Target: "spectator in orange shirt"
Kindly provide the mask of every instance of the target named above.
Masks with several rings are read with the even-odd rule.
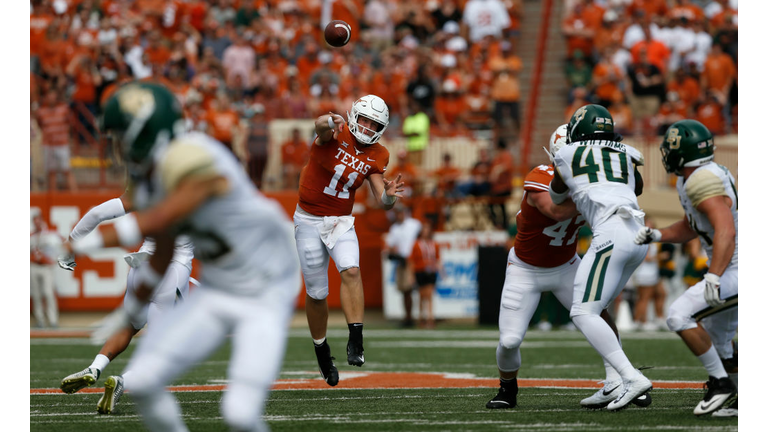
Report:
[[[726,122],[723,113],[723,104],[719,102],[719,98],[714,91],[708,91],[706,99],[696,106],[695,115],[695,119],[699,121],[703,124],[715,135],[724,134]]]
[[[392,169],[388,170],[386,177],[394,179],[399,175],[401,176],[401,181],[405,183],[405,189],[403,194],[406,199],[422,195],[421,194],[421,189],[422,185],[417,168],[408,159],[408,152],[404,149],[400,149],[397,154],[397,163]]]
[[[564,123],[568,123],[572,116],[575,111],[582,106],[592,103],[588,98],[589,93],[586,88],[582,87],[577,87],[573,89],[572,93],[573,100],[569,106],[565,108],[564,115]]]
[[[507,124],[509,119],[514,125],[514,131],[519,133],[520,129],[519,101],[521,92],[520,88],[519,73],[522,68],[522,62],[514,53],[511,43],[505,41],[502,45],[502,56],[489,61],[489,66],[494,73],[495,78],[492,84],[490,96],[494,102],[493,118],[498,136],[511,137],[513,132]]]
[[[624,95],[621,91],[617,91],[613,96],[610,113],[612,114],[614,125],[614,131],[619,134],[624,135],[628,135],[632,133],[633,121],[633,113]]]
[[[610,53],[611,51],[609,47],[603,52],[599,61],[595,66],[592,72],[592,79],[593,93],[597,103],[608,108],[611,106],[616,94],[621,92],[620,88],[624,75],[620,69],[615,64],[611,62]]]
[[[458,187],[463,197],[464,196],[485,196],[489,194],[491,188],[491,184],[489,180],[492,166],[491,160],[487,148],[480,148],[477,161],[470,172],[470,180],[459,185]]]
[[[47,91],[42,105],[36,112],[36,119],[43,133],[43,147],[48,183],[48,190],[57,190],[57,177],[59,173],[64,175],[68,190],[73,191],[77,190],[74,176],[70,168],[70,126],[74,121],[68,105],[61,99],[56,89],[52,88]]]
[[[282,164],[283,172],[283,189],[288,190],[298,190],[298,184],[301,171],[308,161],[309,155],[309,143],[302,137],[300,128],[294,128],[291,135],[291,139],[284,142],[281,147]]]
[[[442,271],[442,267],[440,263],[440,248],[433,238],[433,227],[431,223],[425,222],[422,226],[419,236],[414,244],[408,263],[414,275],[416,283],[419,288],[419,327],[433,330],[435,323],[433,308],[433,299],[435,287],[437,281],[438,273]]]
[[[154,30],[147,35],[148,45],[143,53],[147,56],[147,60],[152,67],[157,67],[161,70],[169,60],[171,55],[170,50],[166,47],[159,31]]]
[[[694,4],[689,0],[676,0],[675,5],[668,11],[667,16],[673,20],[677,20],[684,18],[691,22],[701,21],[705,18],[703,10],[698,5]]]
[[[507,148],[507,141],[503,139],[498,139],[496,143],[496,150],[491,165],[491,171],[489,177],[491,185],[490,192],[490,196],[495,198],[489,205],[488,209],[490,214],[491,220],[497,228],[502,229],[506,231],[508,227],[508,221],[506,207],[506,201],[511,197],[513,188],[512,182],[514,173],[514,159],[511,153]]]
[[[633,45],[630,51],[632,55],[632,59],[634,63],[640,62],[641,52],[645,52],[649,62],[657,67],[662,74],[664,74],[667,68],[667,61],[669,60],[671,53],[668,47],[662,42],[652,38],[650,26],[644,23],[642,27],[645,39]]]
[[[452,164],[452,156],[448,153],[444,153],[442,158],[443,162],[441,166],[431,174],[438,180],[434,191],[434,195],[441,198],[453,198],[457,196],[457,192],[456,188],[457,182],[463,173],[461,169]]]
[[[211,101],[210,107],[208,111],[206,120],[209,128],[208,133],[221,142],[231,150],[233,150],[233,141],[234,135],[239,126],[240,117],[236,111],[231,106],[229,98],[225,95],[221,95],[216,99]]]
[[[667,13],[668,9],[666,0],[633,0],[626,10],[628,14],[633,15],[638,10],[644,11],[645,16],[652,18],[658,16],[663,16]]]
[[[581,50],[588,58],[592,57],[593,44],[596,28],[591,27],[592,22],[584,13],[584,5],[580,2],[575,5],[573,10],[566,17],[561,26],[561,30],[566,38],[567,50],[567,57],[571,58],[576,50]]]
[[[717,98],[721,105],[725,104],[732,85],[737,73],[736,66],[731,57],[723,52],[721,44],[714,43],[711,51],[704,64],[704,69],[700,77],[701,86],[702,92],[708,92],[712,91]]]
[[[673,91],[668,91],[666,95],[666,99],[661,105],[659,111],[655,117],[655,123],[657,126],[657,133],[662,136],[672,124],[676,122],[690,117],[688,111],[688,107],[684,101],[682,101],[678,94]]]
[[[465,135],[467,131],[463,120],[468,108],[465,99],[465,95],[453,80],[447,78],[442,85],[442,91],[437,97],[435,101],[435,113],[439,134],[443,136],[454,136]]]
[[[675,71],[673,79],[667,82],[667,92],[675,92],[679,96],[680,100],[690,107],[697,101],[701,93],[699,82],[681,68]]]

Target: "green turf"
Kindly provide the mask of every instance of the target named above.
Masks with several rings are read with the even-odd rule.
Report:
[[[736,430],[737,419],[696,418],[691,412],[703,394],[703,390],[654,390],[652,407],[641,409],[633,406],[619,413],[582,410],[578,404],[580,399],[591,394],[593,390],[574,389],[520,388],[518,408],[511,410],[488,410],[483,406],[495,393],[495,388],[442,389],[353,390],[330,388],[326,390],[291,390],[273,391],[266,407],[265,417],[273,431],[305,430],[316,431],[489,431],[506,429],[542,431],[685,430]],[[455,372],[496,378],[495,349],[497,330],[465,328],[435,331],[368,329],[365,333],[366,358],[365,371]],[[30,425],[32,431],[140,431],[140,421],[129,394],[120,401],[118,415],[100,416],[94,411],[99,394],[55,395],[30,396]],[[604,371],[599,357],[578,332],[532,332],[527,335],[522,350],[521,378],[569,378],[602,379]],[[626,335],[623,341],[625,351],[635,366],[654,366],[643,372],[652,380],[704,381],[707,375],[698,361],[675,335],[660,332],[655,338],[639,335]],[[57,388],[62,377],[89,365],[98,349],[83,340],[33,340],[30,347],[30,388]],[[219,409],[221,392],[175,393],[180,402],[186,421],[191,431],[226,431]],[[306,330],[292,330],[281,378],[296,378],[301,371],[318,377],[312,346]],[[225,379],[229,347],[226,343],[218,352],[174,384],[210,384]],[[329,332],[329,340],[336,359],[344,359],[347,330],[337,329]],[[104,374],[120,373],[134,347],[130,348],[109,367]],[[344,372],[361,371],[336,360],[343,377]],[[103,377],[96,386],[103,386]]]

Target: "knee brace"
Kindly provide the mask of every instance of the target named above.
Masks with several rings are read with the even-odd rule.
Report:
[[[503,372],[513,372],[519,370],[521,366],[521,357],[519,347],[519,343],[514,347],[505,347],[501,341],[497,347],[496,356],[498,369]]]
[[[515,349],[519,348],[522,342],[522,337],[518,335],[504,335],[500,338],[499,347],[506,349]]]

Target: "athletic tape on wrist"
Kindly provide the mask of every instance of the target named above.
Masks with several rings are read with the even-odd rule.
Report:
[[[71,246],[75,254],[81,254],[102,248],[104,244],[102,235],[99,229],[97,229],[88,235],[78,240],[71,241]]]
[[[335,128],[335,124],[332,116],[329,116],[328,119],[328,124],[330,129],[334,130]]]
[[[118,220],[114,225],[120,245],[128,247],[136,245],[142,241],[143,237],[136,218],[134,214],[130,214]]]
[[[388,196],[384,190],[382,193],[381,200],[384,204],[388,205],[392,205],[396,202],[397,198],[396,196]]]
[[[564,202],[565,202],[568,197],[568,190],[565,191],[561,193],[555,192],[550,186],[549,191],[549,193],[553,203],[556,204],[560,204]]]

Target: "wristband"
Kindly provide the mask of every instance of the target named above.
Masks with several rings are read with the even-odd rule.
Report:
[[[396,196],[388,196],[385,191],[382,192],[381,201],[386,205],[392,205],[396,202],[397,198]]]
[[[333,120],[332,116],[329,115],[328,119],[328,123],[329,127],[331,130],[335,130],[335,124]]]
[[[127,247],[133,246],[141,242],[143,238],[142,234],[135,216],[134,214],[129,214],[117,221],[114,226],[118,239],[120,245]]]
[[[81,239],[72,241],[71,244],[72,249],[75,254],[82,254],[98,249],[102,248],[104,244],[103,237],[99,229],[97,229]]]

